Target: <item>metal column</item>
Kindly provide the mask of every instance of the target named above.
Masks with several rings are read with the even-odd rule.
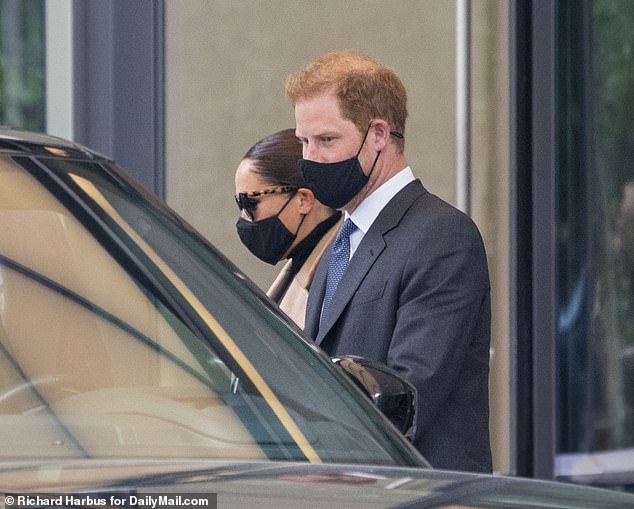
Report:
[[[470,188],[471,176],[471,137],[470,133],[471,109],[470,77],[471,65],[471,0],[456,0],[456,206],[465,213],[470,214],[471,204]]]

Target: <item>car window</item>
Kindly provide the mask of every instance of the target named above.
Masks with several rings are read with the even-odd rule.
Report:
[[[177,217],[132,184],[111,164],[50,158],[0,158],[0,318],[0,455],[11,457],[206,457],[237,459],[280,459],[388,464],[422,464],[365,399],[340,378],[324,356],[304,340],[243,275]]]

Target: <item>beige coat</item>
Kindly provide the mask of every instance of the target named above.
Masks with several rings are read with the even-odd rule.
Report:
[[[310,286],[314,277],[319,260],[330,243],[336,236],[343,220],[341,219],[327,231],[314,248],[299,271],[292,280],[284,297],[280,300],[280,293],[286,286],[287,280],[291,277],[291,259],[286,263],[267,292],[268,296],[275,301],[279,301],[280,308],[301,328],[303,329],[305,321],[306,307]]]

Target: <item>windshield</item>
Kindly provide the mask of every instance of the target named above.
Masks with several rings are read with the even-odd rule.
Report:
[[[422,460],[371,405],[338,374],[327,358],[302,336],[241,273],[163,205],[146,195],[110,163],[47,158],[1,157],[0,166],[0,455],[6,458],[93,458],[98,457],[262,459],[421,466]]]

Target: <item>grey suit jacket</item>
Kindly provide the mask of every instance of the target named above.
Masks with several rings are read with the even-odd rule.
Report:
[[[411,381],[418,389],[417,428],[413,443],[434,467],[473,471],[491,471],[491,461],[488,425],[489,414],[488,391],[490,330],[490,289],[485,250],[477,227],[467,216],[429,192],[416,180],[400,191],[381,212],[354,253],[320,325],[320,313],[325,287],[330,249],[326,250],[318,267],[308,299],[305,331],[330,355],[355,354],[386,363]]]

